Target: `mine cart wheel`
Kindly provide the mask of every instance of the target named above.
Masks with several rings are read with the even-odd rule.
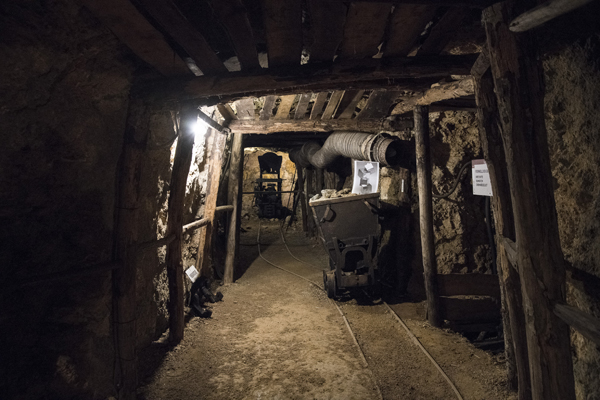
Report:
[[[330,299],[334,299],[336,297],[337,287],[336,283],[335,274],[330,274],[328,277],[326,274],[326,286],[327,294]]]

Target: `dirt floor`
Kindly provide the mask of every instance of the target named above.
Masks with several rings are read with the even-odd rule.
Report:
[[[258,256],[256,243],[258,224],[243,221],[246,232],[242,234],[241,267],[235,283],[222,288],[224,300],[212,306],[213,317],[209,319],[191,318],[187,325],[183,342],[171,350],[159,340],[141,354],[141,385],[139,399],[395,399],[448,399],[457,398],[446,381],[379,300],[373,301],[365,295],[345,298],[338,302],[346,317],[366,358],[367,365],[337,309],[321,289],[298,277],[275,268]],[[505,391],[504,365],[501,358],[477,349],[461,336],[429,327],[424,319],[423,303],[397,302],[390,305],[401,317],[455,384],[465,399],[517,399]],[[278,222],[262,223],[260,242],[262,254],[269,261],[317,283],[323,282],[321,270],[295,260],[287,251],[280,236]],[[328,264],[325,253],[318,242],[305,238],[302,232],[289,230],[286,235],[288,245],[296,257],[322,268]]]

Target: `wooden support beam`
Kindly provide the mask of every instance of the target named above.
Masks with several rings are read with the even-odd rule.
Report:
[[[304,119],[306,115],[309,102],[312,96],[312,93],[305,93],[300,95],[299,100],[297,104],[294,116],[294,119],[298,120],[299,119]]]
[[[287,95],[285,96],[281,96],[281,101],[278,107],[277,112],[273,119],[278,120],[285,120],[289,119],[289,116],[291,109],[297,95]]]
[[[498,304],[495,300],[489,298],[477,299],[470,299],[450,297],[441,297],[439,301],[440,303],[440,313],[444,319],[460,322],[480,322],[499,321],[501,317],[500,312],[500,308]]]
[[[265,27],[268,52],[269,68],[285,65],[299,65],[301,60],[302,46],[302,18],[301,1],[261,0],[263,17],[263,22]]]
[[[493,196],[491,200],[495,222],[498,253],[498,272],[500,280],[501,299],[507,368],[508,385],[511,390],[518,391],[520,400],[531,400],[531,388],[527,345],[525,331],[525,319],[522,302],[521,283],[516,268],[516,244],[514,248],[514,257],[508,242],[514,244],[508,237],[514,237],[514,222],[506,160],[501,136],[499,116],[487,51],[483,51],[472,69],[477,107],[478,123],[482,147],[490,174]]]
[[[393,115],[403,114],[409,112],[417,105],[429,105],[433,103],[445,100],[452,99],[473,95],[474,90],[472,77],[469,77],[462,80],[443,84],[434,87],[416,96],[406,99],[395,106],[391,113]]]
[[[437,279],[440,296],[460,296],[464,295],[479,296],[488,296],[500,298],[500,287],[498,275],[469,273],[471,274],[438,274]]]
[[[515,242],[505,237],[501,237],[500,242],[506,254],[507,259],[518,272],[518,255],[517,246]]]
[[[532,395],[533,400],[575,400],[575,395],[572,360],[568,325],[554,314],[554,304],[565,303],[565,275],[564,260],[560,243],[554,198],[543,103],[544,94],[541,63],[537,55],[537,45],[533,36],[527,33],[515,34],[508,29],[509,22],[532,2],[526,1],[507,1],[484,9],[482,21],[487,37],[487,45],[499,112],[514,215],[518,265],[525,313]]]
[[[429,115],[427,106],[416,106],[414,112],[414,129],[416,144],[417,173],[419,198],[420,226],[425,289],[427,297],[427,314],[429,323],[436,328],[441,326],[441,320],[439,296],[437,281],[437,264],[435,256],[433,225],[432,196],[432,181],[430,151],[429,140]]]
[[[214,231],[214,227],[212,223],[214,219],[222,167],[222,158],[226,137],[218,132],[211,129],[206,143],[207,153],[206,157],[207,161],[207,175],[209,178],[207,182],[205,203],[204,210],[204,217],[210,221],[200,232],[196,264],[196,269],[204,276],[212,276],[212,271],[210,268],[212,260],[212,240]]]
[[[313,195],[317,194],[315,182],[315,170],[311,169],[304,169],[304,190],[303,188],[305,204],[304,208],[306,209],[306,230],[307,236],[311,237],[315,236],[316,232],[316,228],[315,223],[313,216],[312,209],[309,204],[309,200]]]
[[[400,94],[400,92],[394,91],[382,90],[376,90],[372,92],[365,106],[356,117],[358,119],[363,119],[382,118],[388,115],[389,110]]]
[[[328,92],[320,92],[317,96],[311,110],[310,117],[308,117],[312,120],[318,120],[322,114],[326,101],[327,103]]]
[[[120,399],[132,400],[136,399],[138,362],[137,355],[137,330],[136,326],[137,312],[137,274],[136,259],[138,255],[135,246],[138,240],[138,211],[141,206],[141,172],[145,157],[144,153],[148,137],[149,130],[138,130],[133,128],[136,124],[135,117],[136,113],[130,111],[142,106],[134,98],[131,103],[126,128],[122,152],[119,164],[120,167],[116,206],[117,212],[115,231],[115,254],[122,267],[114,270],[112,275],[113,285],[113,306],[112,315],[115,332],[115,371],[118,371],[114,382],[117,388],[117,394]]]
[[[429,5],[400,4],[395,7],[388,29],[389,29],[388,39],[383,47],[384,57],[397,56],[407,56],[417,44],[421,34],[424,30],[426,26],[434,17],[438,7]]]
[[[243,5],[241,0],[209,0],[210,5],[227,31],[232,44],[241,66],[242,70],[260,69],[254,36],[254,32],[250,24],[247,11]]]
[[[234,205],[222,205],[224,206],[219,206],[215,208],[215,213],[226,212],[230,212],[234,211]]]
[[[298,177],[297,179],[296,190],[301,191],[298,193],[299,201],[301,206],[302,222],[302,226],[304,233],[308,232],[308,218],[312,218],[312,216],[308,216],[307,211],[307,203],[306,194],[304,191],[305,186],[304,169],[300,166],[296,164],[296,169]]]
[[[312,45],[310,47],[310,55],[309,62],[332,62],[343,37],[344,27],[346,21],[347,5],[343,3],[325,2],[318,0],[309,0],[308,3],[311,20]]]
[[[175,241],[176,235],[172,234],[157,240],[153,240],[148,242],[140,243],[135,246],[136,247],[136,251],[144,251],[150,249],[156,249],[162,246],[164,246],[170,244],[174,239]]]
[[[189,231],[194,230],[207,225],[212,222],[207,218],[203,218],[201,219],[188,224],[184,225],[182,230],[184,233]]]
[[[171,343],[178,343],[183,339],[184,327],[184,291],[181,238],[182,234],[186,185],[191,163],[195,136],[194,129],[198,114],[198,108],[190,107],[184,109],[181,113],[181,125],[175,153],[170,184],[170,191],[168,203],[168,220],[165,236],[175,234],[175,238],[167,247],[166,256],[167,274],[169,286],[169,335]]]
[[[510,30],[514,32],[524,32],[541,25],[551,20],[574,10],[594,1],[592,0],[550,0],[531,9],[518,16],[510,22]]]
[[[358,103],[362,98],[365,91],[363,90],[352,90],[350,91],[346,91],[338,106],[336,114],[337,118],[342,119],[350,119],[353,115],[355,111],[356,107]]]
[[[321,119],[326,121],[332,119],[344,94],[344,91],[334,91],[331,95],[323,113]]]
[[[238,119],[235,113],[232,108],[229,104],[220,104],[222,103],[218,104],[217,105],[218,110],[221,115],[226,121],[230,121]]]
[[[262,110],[260,111],[260,115],[259,119],[265,121],[263,120],[268,120],[272,117],[273,109],[274,108],[277,97],[278,96],[270,95],[265,97],[264,104]]]
[[[238,120],[254,120],[255,118],[254,99],[249,97],[238,100],[234,103],[236,108],[237,116]]]
[[[82,0],[83,4],[89,9],[136,55],[166,76],[188,76],[192,73],[186,65],[167,43],[163,36],[145,19],[129,0]]]
[[[168,81],[161,87],[152,90],[164,100],[175,99],[179,101],[194,99],[206,99],[206,105],[224,103],[232,98],[255,97],[276,93],[280,94],[293,93],[319,92],[340,89],[358,89],[395,88],[400,89],[421,90],[435,82],[453,75],[468,75],[472,66],[476,59],[477,55],[460,55],[456,56],[393,57],[378,59],[349,60],[332,63],[310,63],[306,65],[264,69],[257,72],[231,72],[225,75],[216,77],[197,77],[187,80]]]
[[[585,337],[600,346],[600,319],[597,318],[574,307],[561,304],[557,304],[554,309],[554,313],[562,320]]]
[[[235,268],[238,263],[239,245],[241,221],[242,195],[243,171],[243,160],[244,156],[243,143],[243,136],[238,133],[233,135],[232,143],[228,189],[228,202],[233,205],[233,210],[229,220],[229,224],[227,236],[227,247],[223,283],[228,284],[233,282]]]
[[[343,38],[338,55],[340,59],[372,57],[378,53],[378,47],[382,42],[387,21],[391,11],[391,4],[387,3],[360,3],[352,2],[349,6],[345,24]]]
[[[448,44],[454,37],[462,21],[468,14],[470,10],[463,8],[456,7],[454,8],[450,8],[432,29],[428,37],[418,51],[417,55],[432,55],[441,53]]]
[[[415,5],[431,5],[440,6],[461,7],[484,8],[489,6],[492,4],[497,2],[497,0],[352,0],[356,3],[386,3],[398,5],[406,4]],[[347,0],[320,0],[326,3],[333,3],[348,2]]]
[[[407,129],[413,127],[413,121],[406,119],[359,119],[329,120],[325,121],[319,120],[272,120],[266,121],[232,121],[229,126],[232,132],[236,133],[251,134],[269,134],[281,132],[328,132],[348,130],[360,132],[378,133],[383,130],[394,131]]]
[[[187,53],[194,61],[204,75],[213,75],[223,73],[228,73],[227,69],[212,49],[206,40],[194,26],[189,22],[172,1],[138,0],[137,1]]]

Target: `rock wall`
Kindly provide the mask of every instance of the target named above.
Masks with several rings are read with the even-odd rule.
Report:
[[[134,66],[114,36],[104,28],[78,3],[60,0],[51,2],[30,1],[4,2],[0,5],[0,164],[0,180],[5,188],[0,193],[0,280],[3,285],[29,281],[32,277],[76,269],[111,260],[113,245],[115,182],[127,116]],[[106,272],[70,280],[2,290],[1,337],[0,391],[3,398],[68,398],[85,394],[85,398],[102,398],[111,392],[113,360],[111,314],[111,274]]]
[[[556,202],[561,243],[565,258],[572,269],[572,277],[567,284],[567,299],[569,304],[600,318],[600,217],[600,113],[600,74],[598,61],[600,57],[600,36],[595,36],[587,40],[566,47],[556,53],[548,55],[544,62],[546,81],[545,107]],[[600,352],[595,344],[573,331],[572,336],[577,399],[597,399],[600,392],[600,382],[596,378],[600,372]]]

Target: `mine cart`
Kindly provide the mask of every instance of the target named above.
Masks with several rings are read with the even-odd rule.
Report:
[[[370,287],[374,289],[376,284],[375,273],[377,268],[375,260],[380,231],[378,218],[379,206],[379,193],[312,200],[309,203],[312,209],[313,215],[319,230],[322,242],[329,256],[330,271],[323,272],[324,286],[329,298],[336,298],[338,290],[355,287]]]

